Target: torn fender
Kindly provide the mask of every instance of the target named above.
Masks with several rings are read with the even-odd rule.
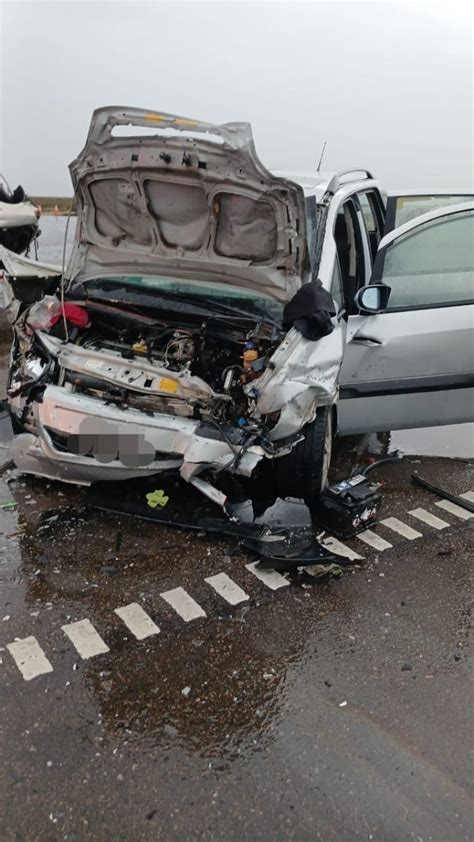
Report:
[[[337,398],[338,378],[343,356],[344,342],[344,330],[341,323],[334,320],[334,329],[331,334],[316,341],[306,340],[295,328],[291,329],[273,356],[267,369],[256,384],[250,384],[246,389],[247,393],[255,398],[258,412],[263,415],[279,411],[287,414],[290,402],[300,407],[299,411],[309,404],[315,408],[320,405],[331,405]],[[309,420],[300,417],[300,427]],[[273,439],[278,425],[273,430]],[[298,418],[295,414],[295,424]]]

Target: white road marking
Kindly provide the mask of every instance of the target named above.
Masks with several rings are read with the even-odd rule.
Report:
[[[474,503],[474,492],[472,491],[468,491],[458,496],[470,502]]]
[[[24,679],[28,681],[40,675],[52,672],[53,668],[35,637],[31,636],[6,645]]]
[[[181,587],[159,594],[182,618],[186,622],[202,617],[206,617],[206,613],[201,607],[182,587]]]
[[[389,517],[381,521],[382,524],[393,531],[401,535],[409,540],[413,540],[423,537],[422,533],[419,532],[395,517]]]
[[[137,640],[142,640],[148,637],[159,633],[160,629],[140,605],[136,603],[132,603],[114,610]]]
[[[418,508],[407,512],[412,516],[425,523],[435,529],[440,530],[449,527],[449,523],[448,523],[430,512],[422,508]]]
[[[368,545],[375,549],[379,551],[384,551],[392,547],[393,545],[372,531],[370,530],[366,530],[357,534],[357,538],[361,540]]]
[[[88,619],[84,619],[61,627],[74,646],[81,658],[86,659],[108,652],[109,648],[105,642]]]
[[[249,597],[242,588],[229,577],[226,573],[223,572],[210,577],[205,578],[205,582],[209,584],[221,597],[231,605],[236,605],[249,599]]]
[[[282,587],[289,586],[290,582],[283,576],[275,570],[258,567],[259,562],[254,562],[246,565],[246,569],[259,579],[268,587],[272,590],[276,590]]]
[[[463,520],[467,520],[472,518],[473,514],[448,500],[442,500],[440,501],[436,501],[436,505],[451,514]]]
[[[328,549],[338,554],[351,560],[363,560],[364,557],[359,554],[350,548],[333,536],[329,536],[320,542]]]

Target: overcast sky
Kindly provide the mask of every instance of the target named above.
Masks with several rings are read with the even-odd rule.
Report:
[[[71,194],[68,164],[83,147],[92,110],[103,105],[132,105],[163,110],[216,123],[236,120],[251,121],[260,157],[269,168],[315,169],[324,139],[328,141],[323,169],[367,166],[391,189],[412,187],[465,188],[473,184],[473,92],[472,25],[469,2],[392,3],[356,2],[179,2],[101,2],[0,0],[1,103],[0,168],[14,187],[19,181],[31,194]]]

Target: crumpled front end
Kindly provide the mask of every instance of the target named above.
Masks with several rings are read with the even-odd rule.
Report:
[[[14,342],[7,394],[16,435],[10,454],[21,471],[46,477],[86,485],[99,480],[119,480],[175,470],[210,496],[215,493],[200,475],[205,471],[229,471],[249,477],[265,454],[258,440],[264,426],[254,427],[243,389],[244,382],[258,376],[251,366],[261,354],[259,367],[270,353],[275,342],[267,327],[253,329],[254,341],[249,339],[249,330],[231,326],[223,332],[220,323],[205,330],[201,321],[164,326],[148,316],[99,304],[87,307],[67,302],[63,309],[57,296],[47,296],[23,312],[14,325]]]
[[[304,338],[295,328],[282,338],[261,321],[250,330],[236,325],[194,326],[192,322],[157,329],[153,320],[122,310],[115,312],[106,305],[89,303],[89,307],[66,303],[64,311],[55,296],[46,296],[17,319],[8,393],[13,422],[18,433],[10,452],[20,471],[84,485],[100,480],[119,480],[175,470],[218,502],[223,500],[205,477],[224,471],[250,477],[263,459],[286,455],[301,438],[302,427],[314,418],[317,407],[335,402],[337,378],[342,352],[342,335],[339,327],[316,342]],[[66,317],[68,336],[61,335]]]
[[[18,373],[13,370],[10,388],[10,405],[18,426],[21,418],[22,431],[11,444],[11,457],[22,472],[84,485],[101,480],[122,480],[174,470],[222,506],[226,499],[209,481],[208,477],[224,471],[250,477],[262,460],[287,454],[300,439],[302,427],[314,419],[317,407],[333,403],[336,397],[342,337],[337,330],[316,343],[306,340],[295,330],[291,330],[272,356],[264,373],[244,386],[248,401],[247,418],[241,417],[238,423],[214,422],[213,415],[225,395],[217,395],[207,383],[186,372],[172,380],[169,371],[151,367],[143,361],[126,361],[113,355],[62,343],[44,334],[40,341],[51,357],[49,362],[29,357],[25,369],[38,385],[25,388],[25,382],[19,385]],[[143,394],[153,377],[161,377],[161,388],[175,391],[153,396]],[[118,391],[132,378],[134,389],[125,406],[125,389],[120,402]],[[200,413],[195,410],[197,405],[209,409]],[[236,400],[229,395],[225,405]]]
[[[76,394],[57,386],[47,386],[40,401],[33,405],[34,431],[19,434],[12,443],[10,454],[21,471],[49,478],[84,485],[100,480],[122,480],[154,474],[169,470],[179,470],[185,479],[192,482],[204,469],[224,469],[236,461],[236,453],[241,453],[242,445],[236,440],[233,446],[222,439],[213,437],[213,430],[194,420],[177,416],[153,413],[145,419],[139,410],[129,409],[125,411],[88,396]],[[251,445],[241,455],[236,466],[236,473],[250,476],[264,454],[261,448]]]

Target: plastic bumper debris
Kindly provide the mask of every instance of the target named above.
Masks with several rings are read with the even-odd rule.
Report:
[[[87,504],[94,508],[137,517],[169,526],[199,532],[204,532],[238,540],[244,548],[257,555],[262,566],[287,570],[314,565],[329,565],[335,563],[343,567],[354,562],[339,556],[319,543],[310,525],[292,526],[287,527],[278,523],[269,525],[256,520],[245,522],[219,509],[190,486],[170,475],[169,480],[164,478],[162,494],[169,498],[166,507],[150,507],[149,498],[155,499],[156,489],[148,490],[146,480],[134,480],[118,483],[94,483],[87,492]]]

